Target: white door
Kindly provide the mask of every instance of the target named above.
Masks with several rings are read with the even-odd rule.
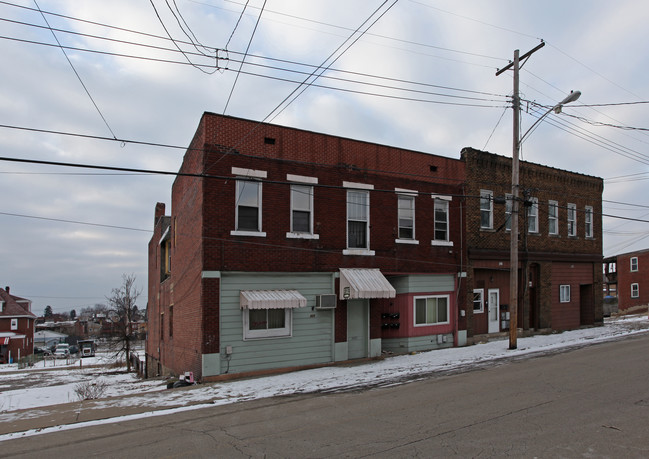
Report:
[[[347,300],[347,328],[348,350],[348,359],[364,358],[368,357],[369,343],[369,300]]]
[[[499,299],[499,289],[488,289],[488,333],[495,333],[500,331],[499,320],[500,322]]]

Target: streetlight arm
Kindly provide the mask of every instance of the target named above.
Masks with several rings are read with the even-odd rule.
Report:
[[[523,140],[528,136],[541,120],[543,120],[550,112],[555,111],[556,113],[560,113],[562,106],[569,103],[576,101],[581,95],[581,91],[571,91],[571,93],[560,102],[555,105],[548,110],[532,124],[528,130],[521,136],[519,141],[519,145],[522,144]]]

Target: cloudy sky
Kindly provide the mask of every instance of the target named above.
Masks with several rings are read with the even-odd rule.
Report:
[[[649,177],[649,162],[646,76],[649,70],[649,3],[634,1],[585,0],[530,2],[503,0],[387,0],[144,0],[24,1],[0,2],[0,235],[0,284],[11,286],[12,293],[32,299],[35,313],[50,305],[58,313],[103,302],[125,273],[134,274],[143,291],[138,304],[146,305],[147,252],[156,201],[170,205],[171,176],[47,165],[15,159],[175,172],[204,110],[417,150],[457,158],[465,145],[511,156],[512,144],[512,110],[507,108],[512,91],[512,71],[496,76],[518,48],[523,55],[544,40],[547,45],[532,55],[521,70],[522,131],[529,129],[543,106],[552,106],[574,89],[584,95],[558,115],[548,116],[523,144],[522,159],[604,178],[604,256],[649,247]],[[323,62],[329,69],[290,104],[281,103]]]

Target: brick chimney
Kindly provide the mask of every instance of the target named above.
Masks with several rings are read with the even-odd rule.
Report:
[[[165,216],[165,204],[163,203],[157,202],[155,208],[154,227],[158,222],[161,217]]]
[[[8,286],[6,286],[5,289],[8,295],[10,292],[10,287]]]

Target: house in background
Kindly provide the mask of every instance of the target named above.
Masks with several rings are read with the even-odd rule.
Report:
[[[31,311],[31,301],[26,299],[15,296],[10,293],[10,287],[5,287],[5,289],[0,288],[0,363],[10,363],[18,360],[25,356],[33,354],[34,342],[34,324],[36,317]]]
[[[616,292],[618,311],[628,311],[637,308],[646,308],[649,303],[649,249],[646,249],[608,257],[604,261],[604,274],[606,281],[606,286],[607,292]]]
[[[34,337],[34,346],[38,348],[46,349],[50,349],[60,343],[65,343],[68,335],[61,333],[56,332],[49,330],[40,330],[35,332]]]
[[[379,356],[382,351],[409,352],[463,344],[466,336],[458,316],[458,304],[465,304],[459,271],[461,264],[464,163],[460,160],[205,112],[172,188],[171,211],[167,216],[162,202],[155,205],[154,234],[149,244],[147,369],[150,375],[193,371],[197,379],[320,365]]]
[[[520,165],[519,245],[518,302],[518,327],[527,330],[551,329],[566,330],[602,322],[602,222],[601,218],[603,179],[522,161]],[[466,166],[466,194],[476,198],[468,201],[466,206],[467,294],[466,315],[468,336],[504,331],[509,329],[510,275],[511,181],[512,171],[510,158],[464,147],[460,155]]]

